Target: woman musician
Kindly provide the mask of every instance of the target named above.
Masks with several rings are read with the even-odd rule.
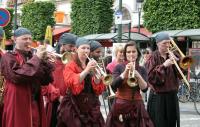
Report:
[[[95,76],[90,73],[90,72],[94,70],[97,64],[95,60],[89,60],[89,62],[87,56],[88,58],[90,51],[90,44],[88,40],[84,38],[78,38],[76,42],[77,52],[77,53],[74,59],[67,64],[66,65],[63,73],[64,75],[64,80],[68,90],[62,101],[58,110],[58,122],[57,126],[60,127],[104,127],[105,123],[102,115],[100,111],[100,102],[98,98],[98,95],[102,93],[105,89],[105,87],[101,79],[99,79]]]
[[[117,89],[116,96],[116,98],[113,103],[111,110],[106,121],[106,127],[153,127],[153,124],[149,117],[149,116],[145,108],[140,91],[146,92],[148,88],[146,82],[147,74],[144,68],[140,66],[139,65],[139,59],[141,54],[140,53],[136,46],[135,42],[131,41],[131,42],[127,43],[124,48],[124,54],[125,62],[116,66],[113,72],[114,79],[112,84],[112,88]],[[130,80],[131,82],[130,84],[129,82],[130,77],[135,79],[135,81]],[[130,75],[130,71],[135,74],[134,75]],[[131,85],[134,84],[136,85]]]

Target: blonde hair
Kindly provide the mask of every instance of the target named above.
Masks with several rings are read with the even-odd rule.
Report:
[[[124,47],[123,45],[119,45],[115,47],[115,56],[117,56],[117,53],[120,51],[122,51],[123,53]]]

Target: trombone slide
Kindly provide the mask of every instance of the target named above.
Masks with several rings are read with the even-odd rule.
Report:
[[[173,62],[175,65],[180,74],[187,86],[190,91],[190,85],[183,73],[180,68],[178,64],[174,58],[172,58]],[[170,52],[169,48],[168,51],[169,52]]]

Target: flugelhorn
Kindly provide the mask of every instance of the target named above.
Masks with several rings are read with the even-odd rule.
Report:
[[[113,80],[112,75],[108,74],[105,74],[107,73],[103,71],[101,67],[97,64],[96,63],[96,68],[95,69],[97,73],[98,74],[95,74],[99,76],[95,76],[99,79],[103,76],[103,83],[107,86],[111,84]],[[87,54],[85,54],[89,61],[93,60],[91,59],[93,58],[89,58]]]
[[[185,56],[176,44],[172,38],[170,38],[170,45],[171,43],[169,51],[170,50],[171,52],[175,51],[179,51],[178,52],[180,55],[181,56],[179,64],[182,69],[186,69],[190,67],[194,62],[194,61],[191,56]]]
[[[190,90],[190,85],[183,73],[180,68],[176,60],[174,60],[176,59],[172,57],[174,56],[171,56],[174,64],[175,64],[176,67],[178,71],[183,79],[183,80],[186,84],[189,90]],[[168,49],[167,49],[169,54],[173,53],[172,54],[174,53],[172,52]]]
[[[135,76],[135,62],[133,62],[133,66],[132,67],[129,71],[127,83],[130,87],[135,87],[139,84],[137,84],[137,80]]]

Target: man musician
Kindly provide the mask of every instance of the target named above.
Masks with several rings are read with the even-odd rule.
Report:
[[[65,65],[64,61],[62,61],[60,57],[56,57],[56,60],[54,64],[55,68],[55,69],[53,72],[53,74],[54,82],[48,85],[48,87],[43,88],[43,94],[45,97],[46,103],[47,121],[48,127],[56,127],[57,123],[57,109],[63,97],[66,93],[67,89],[65,84],[64,81],[63,72]],[[69,33],[64,33],[59,39],[58,45],[56,51],[58,52],[56,53],[62,54],[67,53],[65,52],[72,53],[75,49],[75,43],[77,39],[77,36],[73,34]]]

